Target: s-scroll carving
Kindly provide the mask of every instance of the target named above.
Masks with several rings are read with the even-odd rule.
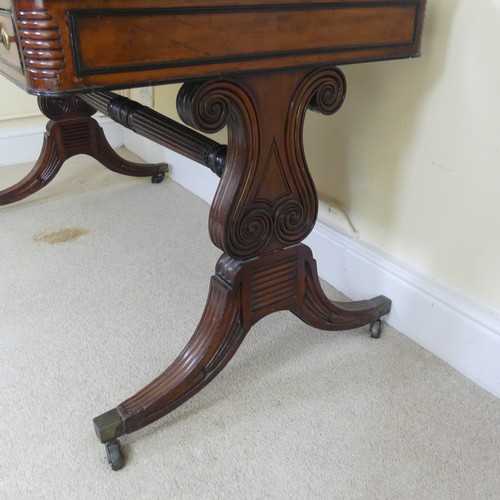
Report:
[[[303,131],[305,116],[307,109],[330,115],[336,112],[344,102],[346,91],[346,84],[344,74],[336,67],[319,69],[308,74],[299,84],[291,100],[286,126],[287,159],[293,179],[294,185],[298,187],[299,202],[293,200],[285,208],[281,209],[276,230],[277,238],[284,242],[293,243],[299,242],[309,234],[313,227],[317,214],[318,206],[316,190],[308,168],[303,146]]]
[[[259,254],[272,234],[273,219],[266,206],[249,206],[249,196],[252,180],[256,177],[259,155],[259,130],[257,113],[252,96],[241,83],[233,81],[211,81],[204,83],[184,84],[179,93],[177,100],[177,107],[180,116],[187,124],[207,133],[217,132],[228,125],[228,149],[224,172],[212,205],[211,212],[210,236],[214,244],[230,255],[240,259]]]
[[[269,88],[269,78],[259,74],[240,76],[237,80],[190,83],[182,86],[177,103],[180,116],[189,125],[208,133],[215,132],[228,125],[228,149],[224,171],[211,210],[210,234],[213,242],[227,254],[239,259],[246,259],[298,243],[307,236],[312,229],[317,213],[317,195],[307,166],[302,143],[303,128],[306,111],[312,109],[327,114],[334,113],[342,104],[345,94],[345,81],[341,72],[335,68],[315,71],[308,74],[302,70],[274,73],[274,86]]]

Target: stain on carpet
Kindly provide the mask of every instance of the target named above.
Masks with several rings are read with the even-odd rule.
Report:
[[[90,231],[87,229],[79,227],[75,227],[71,228],[68,228],[35,236],[34,239],[37,242],[41,242],[51,244],[55,244],[68,242],[76,239],[89,233]]]

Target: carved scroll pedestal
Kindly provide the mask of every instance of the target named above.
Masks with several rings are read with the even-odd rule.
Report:
[[[176,408],[195,394],[215,377],[233,356],[252,325],[265,316],[279,310],[289,310],[311,326],[326,330],[347,330],[375,322],[390,311],[390,300],[382,296],[361,302],[341,303],[330,301],[321,290],[315,263],[310,250],[301,242],[313,228],[317,214],[317,195],[305,160],[302,141],[304,119],[307,108],[331,115],[341,107],[345,94],[345,81],[341,72],[335,68],[312,71],[301,70],[247,75],[229,79],[184,84],[178,96],[178,112],[186,123],[204,132],[214,132],[227,125],[229,140],[224,170],[210,213],[209,229],[212,242],[224,252],[216,267],[204,313],[191,340],[171,366],[134,396],[94,420],[96,432],[101,441],[109,444],[108,456],[114,470],[124,465],[116,438],[144,427]]]
[[[49,118],[40,157],[30,172],[16,184],[6,189],[0,191],[0,205],[6,205],[20,200],[40,190],[52,180],[67,159],[78,154],[88,154],[112,171],[125,175],[146,177],[151,176],[154,183],[161,182],[169,168],[167,164],[148,165],[131,162],[120,157],[112,148],[105,137],[102,129],[92,115],[96,113],[95,109],[84,102],[76,94],[59,97],[38,97],[38,104],[43,114]]]

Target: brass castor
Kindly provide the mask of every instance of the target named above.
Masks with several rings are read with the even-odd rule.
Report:
[[[371,323],[369,330],[370,330],[371,338],[377,339],[380,337],[382,330],[382,321],[380,320],[374,321],[376,322]]]
[[[170,165],[166,164],[165,165],[161,167],[159,172],[155,174],[151,177],[151,182],[154,184],[158,184],[162,182],[164,180],[165,174],[169,172],[169,166]]]
[[[159,172],[161,173],[155,174],[156,175],[152,176],[151,181],[153,184],[158,184],[162,182],[164,180],[165,174],[164,172]]]
[[[122,469],[125,464],[125,460],[122,452],[119,440],[115,439],[115,440],[109,442],[105,444],[108,461],[111,466],[112,470],[115,471]]]

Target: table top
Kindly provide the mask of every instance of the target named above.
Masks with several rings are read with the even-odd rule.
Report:
[[[426,0],[237,0],[0,0],[0,21],[3,43],[0,47],[0,72],[28,91],[37,94],[50,94],[99,88],[121,88],[256,71],[280,70],[299,67],[332,65],[418,56]]]

